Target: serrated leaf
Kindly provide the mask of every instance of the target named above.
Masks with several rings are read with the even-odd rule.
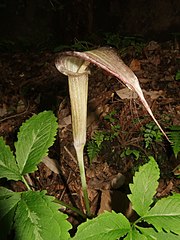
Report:
[[[140,216],[144,216],[147,212],[149,208],[153,201],[153,196],[155,195],[158,184],[159,174],[159,169],[157,164],[153,157],[150,157],[150,161],[139,168],[139,171],[135,173],[135,175],[133,178],[133,184],[130,184],[130,189],[132,194],[129,194],[128,197],[132,203],[133,208]]]
[[[133,228],[124,239],[125,240],[165,240],[163,239],[170,240],[176,240],[180,239],[180,236],[172,233],[168,233],[163,231],[162,232],[158,232],[156,231],[152,228],[146,228],[138,227],[138,232],[137,229]]]
[[[179,199],[180,201],[180,194],[178,193],[174,193],[171,197],[171,199]]]
[[[9,179],[7,180],[13,180],[18,181],[16,180],[21,180],[21,177],[20,172],[16,163],[15,158],[8,145],[6,145],[2,137],[0,137],[0,178],[6,177],[5,178]]]
[[[45,195],[46,191],[38,192],[29,191],[27,192],[23,192],[21,201],[19,202],[15,217],[15,240],[51,240],[49,239],[58,240],[65,240],[69,239],[69,235],[68,231],[71,227],[70,223],[66,219],[68,216],[58,211],[59,205],[53,202],[54,198],[49,196]]]
[[[37,115],[35,115],[28,120],[20,127],[20,131],[18,134],[18,143],[17,141],[15,145],[16,151],[16,160],[17,162],[22,175],[33,172],[37,169],[37,164],[41,161],[43,157],[47,155],[48,149],[54,142],[54,138],[56,134],[58,125],[57,126],[56,118],[53,113],[52,111],[45,111]]]
[[[148,240],[148,238],[144,235],[139,232],[135,229],[132,229],[124,239],[125,240]]]
[[[168,233],[163,231],[162,232],[158,232],[156,231],[152,228],[140,228],[140,230],[142,233],[143,234],[147,237],[148,240],[165,240],[163,239],[170,240],[176,240],[180,239],[180,236],[176,235],[172,233]]]
[[[7,238],[7,236],[11,229],[13,224],[14,216],[17,205],[21,198],[21,194],[19,193],[13,192],[3,187],[0,187],[0,239],[2,240],[6,240]]]
[[[176,125],[170,127],[171,131],[168,134],[169,140],[170,138],[172,148],[176,158],[177,158],[178,154],[180,151],[180,126]]]
[[[4,199],[12,196],[14,192],[4,187],[0,186],[0,200],[3,200]]]
[[[168,198],[164,198],[158,201],[153,208],[151,208],[143,218],[146,221],[150,224],[152,224],[158,231],[162,231],[162,229],[163,229],[168,232],[172,231],[173,232],[180,235],[180,194],[177,194],[177,195],[166,197]]]
[[[78,228],[77,232],[73,240],[92,240],[96,239],[101,240],[107,240],[112,239],[110,240],[115,240],[125,235],[130,229],[130,224],[129,222],[124,215],[115,213],[116,212],[106,212],[91,220],[87,220],[86,222],[81,224]]]

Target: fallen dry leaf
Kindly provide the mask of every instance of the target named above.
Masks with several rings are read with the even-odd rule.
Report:
[[[157,91],[149,91],[143,90],[143,93],[146,95],[150,96],[152,100],[155,100],[159,98],[160,97],[164,97],[165,95],[164,91],[161,90]]]
[[[122,88],[124,89],[121,89],[117,91],[116,92],[117,95],[122,99],[134,99],[138,98],[138,95],[134,92],[127,88]]]
[[[52,171],[57,174],[61,173],[60,172],[60,167],[56,160],[53,159],[48,157],[47,155],[46,157],[44,157],[42,161],[46,166],[47,167]]]
[[[135,71],[140,71],[141,69],[141,64],[139,60],[137,59],[133,59],[130,64],[129,66],[132,71],[137,72]]]

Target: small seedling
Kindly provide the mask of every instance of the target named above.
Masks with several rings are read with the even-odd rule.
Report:
[[[120,126],[117,122],[119,121],[115,118],[116,111],[112,111],[104,117],[104,121],[105,119],[110,125],[110,131],[96,131],[93,136],[91,140],[88,142],[87,147],[87,151],[90,162],[90,165],[95,157],[96,158],[105,145],[105,142],[111,142],[115,139],[116,139],[119,134],[120,130]]]
[[[162,140],[162,134],[159,129],[154,123],[155,122],[151,122],[144,125],[146,126],[142,128],[145,145],[145,148],[149,148],[153,142],[161,142]]]
[[[114,110],[112,111],[106,115],[105,114],[104,119],[109,121],[109,122],[113,124],[117,123],[117,118],[116,120],[115,115],[118,113]]]
[[[138,160],[140,156],[141,151],[140,153],[140,151],[135,149],[132,149],[129,147],[127,148],[122,152],[120,156],[121,158],[132,155],[134,158],[135,156],[135,160]]]

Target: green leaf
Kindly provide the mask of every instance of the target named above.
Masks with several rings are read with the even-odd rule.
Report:
[[[54,136],[56,135],[58,124],[57,126],[56,118],[53,113],[52,111],[45,111],[37,115],[35,115],[28,120],[20,127],[20,131],[18,134],[18,141],[15,145],[16,149],[16,159],[22,175],[33,172],[37,169],[37,164],[41,161],[43,157],[47,155],[48,149],[52,145],[54,141]]]
[[[180,239],[180,236],[178,235],[176,235],[172,233],[168,233],[163,231],[161,232],[157,232],[152,228],[140,228],[140,230],[142,233],[143,234],[147,237],[148,240],[165,240],[163,239],[168,240],[176,240]]]
[[[3,200],[4,199],[12,196],[14,192],[4,187],[0,186],[0,200]]]
[[[162,229],[163,229],[168,232],[172,231],[173,232],[177,234],[180,234],[180,194],[175,194],[177,195],[170,196],[166,198],[164,198],[158,201],[153,208],[150,209],[147,214],[142,218],[150,224],[152,224],[158,231],[162,231]]]
[[[175,76],[175,80],[178,81],[180,80],[180,70],[178,70]]]
[[[91,220],[87,220],[86,222],[81,224],[78,228],[78,230],[74,238],[72,239],[77,240],[92,240],[96,239],[101,240],[115,240],[125,235],[130,229],[130,224],[126,217],[119,213],[120,214],[118,214],[114,212],[106,212]]]
[[[148,238],[144,235],[139,232],[135,229],[132,229],[124,239],[125,240],[148,240]]]
[[[69,235],[68,231],[71,227],[70,223],[66,219],[68,216],[58,211],[59,205],[53,202],[54,198],[49,196],[45,195],[46,191],[38,192],[29,191],[27,192],[23,192],[21,201],[19,202],[15,217],[15,240],[51,240],[49,239],[58,240],[64,240],[69,239]]]
[[[21,198],[21,194],[19,193],[13,192],[5,188],[1,187],[0,188],[0,239],[2,240],[6,240],[7,238],[7,236],[11,229],[13,224],[14,216],[17,205]]]
[[[7,180],[21,180],[21,177],[20,172],[16,163],[15,158],[13,154],[10,149],[10,147],[6,145],[2,137],[0,137],[0,178],[6,177],[5,178],[9,179]]]
[[[95,142],[97,144],[98,148],[100,148],[103,142],[105,137],[105,133],[101,131],[96,131],[93,137],[92,138]]]
[[[140,151],[134,149],[130,149],[129,146],[125,151],[125,155],[130,156],[128,155],[132,155],[130,154],[134,155],[136,160],[138,160],[140,153]]]
[[[130,189],[132,194],[129,194],[128,197],[132,203],[133,207],[133,208],[140,216],[144,216],[147,212],[149,208],[153,201],[153,196],[155,195],[158,184],[159,174],[159,169],[157,164],[153,157],[150,157],[150,161],[139,168],[139,172],[136,172],[134,177],[133,178],[133,184],[130,184]]]
[[[177,159],[178,154],[180,151],[180,126],[176,125],[172,126],[170,128],[171,131],[168,134],[169,140],[170,138],[172,148],[175,156]]]
[[[94,140],[90,141],[87,145],[87,151],[90,162],[90,165],[96,156],[97,157],[101,149],[101,147],[98,147]]]

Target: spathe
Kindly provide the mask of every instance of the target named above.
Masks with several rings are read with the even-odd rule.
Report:
[[[169,140],[166,134],[154,116],[147,102],[144,97],[141,87],[140,87],[138,79],[131,69],[127,66],[112,48],[111,48],[104,47],[93,50],[84,52],[78,52],[74,51],[64,52],[60,54],[58,60],[57,58],[56,66],[58,69],[59,62],[64,58],[60,58],[64,55],[65,56],[71,56],[78,57],[96,65],[100,67],[113,75],[123,82],[128,88],[137,93],[142,103],[152,118],[166,138],[169,142]]]

